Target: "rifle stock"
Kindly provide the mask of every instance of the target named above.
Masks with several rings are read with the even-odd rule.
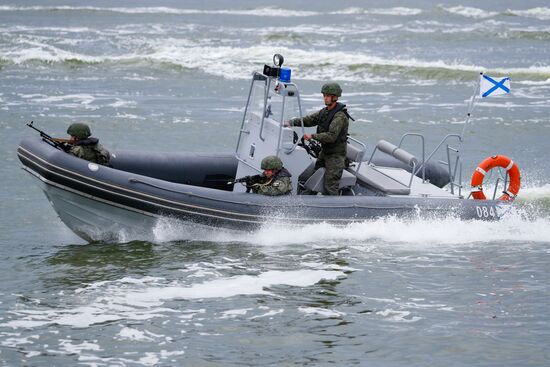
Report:
[[[70,139],[60,138],[51,138],[55,141],[61,143],[71,144],[71,143]]]

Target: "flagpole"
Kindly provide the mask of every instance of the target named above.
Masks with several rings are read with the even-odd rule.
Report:
[[[480,72],[480,76],[474,90],[474,92],[469,102],[468,107],[467,117],[464,124],[462,131],[460,135],[460,146],[461,146],[463,142],[466,129],[466,128],[469,123],[475,106],[475,102],[476,98],[479,94],[479,90],[480,86],[481,78],[483,76],[483,72]]]
[[[476,98],[479,94],[480,90],[480,86],[482,75],[483,77],[483,72],[480,72],[480,76],[477,83],[474,88],[474,92],[469,102],[467,115],[462,131],[460,135],[458,148],[457,151],[459,157],[460,157],[464,139],[464,136],[466,131],[466,127],[467,127],[469,123],[475,106],[475,102]]]

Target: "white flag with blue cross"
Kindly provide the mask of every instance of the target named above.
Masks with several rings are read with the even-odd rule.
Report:
[[[481,73],[480,80],[480,97],[486,97],[499,95],[506,94],[510,93],[510,77],[495,78],[482,74]]]

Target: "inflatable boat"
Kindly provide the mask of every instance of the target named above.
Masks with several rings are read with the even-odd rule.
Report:
[[[448,143],[452,139],[460,141],[461,137],[455,134],[447,135],[430,155],[417,157],[401,148],[402,142],[409,138],[418,138],[418,134],[405,134],[398,145],[382,140],[369,152],[362,142],[349,137],[347,156],[349,164],[340,180],[340,196],[325,196],[323,184],[324,168],[312,172],[315,160],[314,148],[298,136],[306,131],[303,126],[289,128],[284,123],[291,115],[303,117],[299,89],[288,77],[281,78],[281,64],[264,67],[263,73],[254,72],[235,150],[226,154],[204,153],[151,153],[140,151],[113,151],[109,167],[89,162],[76,157],[38,137],[24,138],[16,151],[24,169],[36,178],[61,220],[73,231],[86,240],[103,239],[111,232],[115,234],[122,230],[148,235],[161,218],[170,218],[205,226],[249,230],[271,223],[289,225],[302,225],[320,222],[341,225],[387,216],[422,216],[445,217],[451,215],[463,219],[497,220],[510,206],[510,200],[478,199],[463,194],[460,156],[448,158],[446,162],[435,162],[432,157],[443,147],[458,154]],[[278,156],[292,175],[292,194],[272,197],[250,193],[235,179],[261,173],[260,161],[269,154]]]

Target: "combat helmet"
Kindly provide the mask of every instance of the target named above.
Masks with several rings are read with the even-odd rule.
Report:
[[[87,138],[92,134],[88,125],[83,123],[74,123],[69,126],[67,130],[67,134],[74,136],[80,139],[85,139]]]
[[[261,162],[261,169],[264,170],[279,170],[283,168],[283,163],[279,157],[271,155],[273,156],[268,156],[264,158]]]
[[[330,95],[334,95],[338,97],[342,96],[342,90],[339,84],[332,82],[328,82],[330,83],[326,83],[322,86],[321,93]]]

